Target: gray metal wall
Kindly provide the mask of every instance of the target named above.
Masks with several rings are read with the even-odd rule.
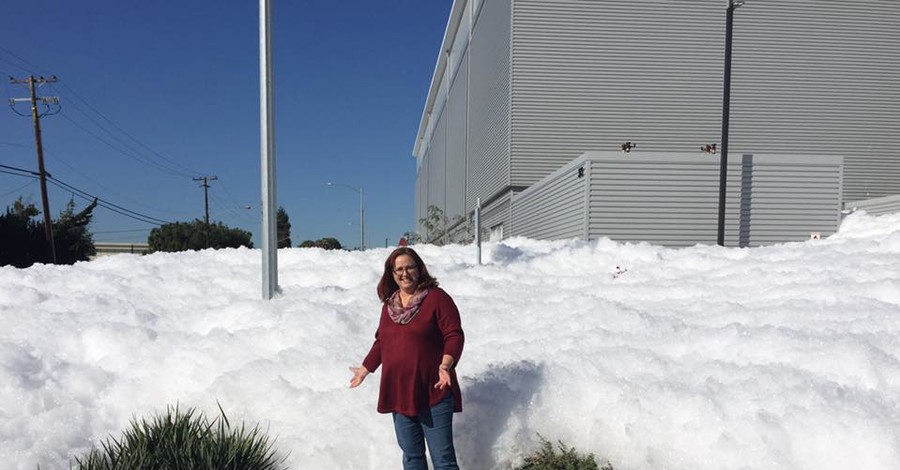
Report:
[[[513,197],[511,219],[511,235],[542,239],[587,238],[586,225],[587,187],[590,160],[577,159]]]
[[[618,1],[544,0],[515,0],[513,9],[511,170],[513,185],[530,185],[586,151],[615,150],[625,141],[637,142],[639,151],[691,151],[703,144],[718,141],[721,128],[722,64],[723,56],[723,0],[686,2],[629,0]]]
[[[469,87],[468,156],[467,175],[468,183],[466,201],[467,208],[472,209],[478,196],[484,201],[497,194],[509,185],[509,91],[510,5],[509,0],[485,0],[475,23],[471,42],[469,46]]]
[[[647,241],[668,246],[690,246],[698,243],[715,244],[717,231],[719,166],[717,157],[683,153],[655,153],[589,152],[574,160],[512,199],[512,235],[543,239],[556,239],[578,237],[593,239],[605,237],[624,242]],[[730,159],[726,203],[726,246],[754,246],[809,239],[813,232],[825,237],[835,232],[840,222],[840,199],[843,159],[835,156],[745,155]],[[584,177],[579,177],[579,169],[584,169]]]
[[[512,185],[530,185],[585,151],[617,149],[625,141],[635,142],[639,151],[691,152],[720,140],[725,0],[672,1],[668,0],[587,1],[575,0],[514,0],[512,12],[510,171]],[[730,153],[846,155],[844,198],[850,200],[900,193],[900,2],[869,0],[842,1],[786,0],[748,2],[735,12]]]
[[[670,246],[687,246],[699,243],[712,244],[716,243],[719,167],[718,157],[694,154],[595,152],[586,154],[590,176],[588,228],[589,239],[605,236],[618,241],[648,241]],[[842,158],[832,156],[746,155],[729,158],[726,204],[725,246],[756,246],[782,242],[807,240],[814,231],[826,237],[836,231],[840,220],[840,196],[842,177]]]
[[[717,232],[717,213],[719,172],[717,158],[697,154],[596,152],[587,154],[590,164],[590,175],[588,229],[589,238],[607,237],[619,241],[643,241],[670,246],[689,246],[698,243],[715,244]],[[726,245],[735,246],[739,227],[741,168],[740,158],[731,158],[729,164],[726,205]]]
[[[845,180],[843,170],[846,160],[840,157],[816,155],[808,156],[786,155],[754,155],[743,158],[740,222],[741,236],[750,240],[749,247],[788,241],[809,240],[811,233],[818,233],[823,237],[833,234],[841,223],[841,190]],[[751,207],[744,207],[748,201]]]
[[[489,204],[482,206],[481,217],[482,240],[489,240],[490,231],[493,226],[500,225],[504,226],[504,237],[510,237],[511,205],[511,201],[513,193],[511,191],[504,194]]]
[[[460,66],[451,86],[446,112],[448,116],[447,125],[446,185],[446,206],[444,210],[445,214],[451,221],[466,214],[466,194],[467,180],[466,175],[467,157],[466,140],[467,91],[468,53],[463,58]]]
[[[896,195],[846,203],[844,204],[844,208],[852,211],[863,210],[872,215],[880,215],[900,212],[900,195]]]
[[[428,206],[436,206],[443,210],[446,206],[446,166],[447,132],[447,108],[445,106],[436,123],[426,158],[428,171],[427,186],[427,203],[425,207],[427,213]]]

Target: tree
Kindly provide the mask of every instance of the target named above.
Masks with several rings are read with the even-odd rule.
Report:
[[[7,207],[6,213],[0,216],[0,237],[4,240],[0,244],[0,265],[9,265],[24,268],[36,263],[52,263],[52,256],[46,240],[43,223],[35,219],[41,213],[33,204],[24,202],[19,197],[11,207]],[[88,228],[92,218],[92,213],[97,204],[96,199],[80,212],[76,213],[74,200],[70,200],[55,222],[51,222],[56,246],[58,264],[73,264],[78,261],[85,261],[95,254],[95,249],[91,234]]]
[[[279,206],[276,216],[277,238],[277,248],[287,248],[291,247],[291,237],[290,233],[291,225],[287,214],[283,207]]]
[[[331,237],[327,237],[314,241],[310,240],[306,240],[297,247],[304,248],[321,248],[327,250],[339,250],[343,248],[339,241],[335,238]]]
[[[179,251],[198,250],[206,248],[206,235],[207,225],[202,221],[198,219],[191,222],[177,222],[168,224],[152,229],[148,237],[148,244],[151,251],[175,252]],[[225,248],[234,248],[242,246],[253,248],[251,240],[252,234],[245,230],[229,227],[220,222],[213,224],[209,224],[209,247],[214,249]]]
[[[77,213],[74,212],[75,206],[74,200],[70,199],[65,209],[60,215],[57,221],[53,226],[55,243],[57,247],[57,260],[59,264],[73,264],[77,261],[87,260],[97,253],[93,242],[92,235],[88,230],[88,226],[92,220],[93,210],[97,205],[96,199],[84,209]]]
[[[342,249],[342,245],[336,238],[330,237],[327,237],[320,239],[316,242],[318,247],[327,250],[338,250]]]
[[[428,206],[426,217],[419,219],[419,223],[425,229],[424,241],[437,245],[443,245],[450,242],[448,230],[450,225],[450,221],[444,213],[442,209],[433,205]]]

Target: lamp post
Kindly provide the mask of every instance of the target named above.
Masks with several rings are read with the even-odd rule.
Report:
[[[717,244],[724,247],[725,215],[726,184],[727,170],[730,102],[731,72],[732,50],[733,20],[734,10],[743,5],[745,1],[729,0],[726,12],[725,55],[723,87],[723,102],[720,171],[718,210]]]
[[[360,216],[360,249],[365,251],[365,236],[364,213],[364,192],[362,187],[357,188],[346,184],[330,182],[325,183],[329,186],[340,186],[349,189],[358,193],[359,194]]]

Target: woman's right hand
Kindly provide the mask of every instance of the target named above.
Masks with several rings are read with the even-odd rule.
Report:
[[[354,388],[358,386],[362,383],[369,372],[365,367],[361,366],[357,367],[351,366],[349,368],[353,375],[350,381],[350,388]]]

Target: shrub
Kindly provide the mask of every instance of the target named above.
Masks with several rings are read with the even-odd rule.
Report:
[[[574,448],[568,448],[559,440],[557,446],[560,453],[557,453],[556,448],[547,440],[540,436],[541,442],[541,448],[534,453],[526,457],[523,465],[516,468],[516,470],[613,470],[613,467],[609,464],[599,467],[595,460],[594,455],[580,456]]]
[[[272,441],[256,426],[248,430],[242,422],[240,428],[232,428],[223,410],[219,408],[221,415],[210,421],[193,408],[181,413],[177,407],[169,407],[165,416],[158,415],[150,420],[133,420],[130,429],[126,430],[120,440],[112,437],[101,443],[101,449],[93,448],[87,454],[75,458],[76,463],[72,468],[79,470],[134,470],[167,469],[202,470],[273,470],[287,468],[281,467],[286,457],[280,457],[272,447]]]

